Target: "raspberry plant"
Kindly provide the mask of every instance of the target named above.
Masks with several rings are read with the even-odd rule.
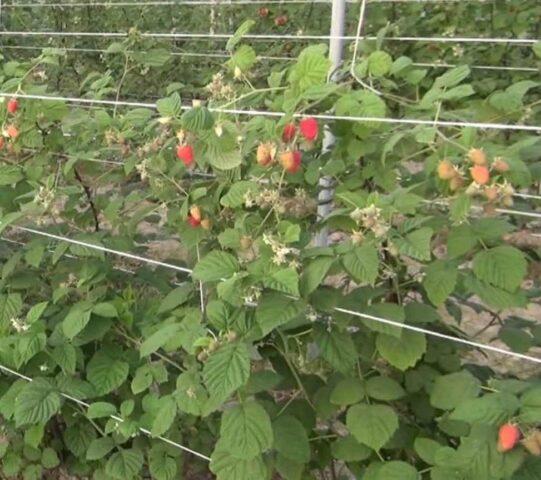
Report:
[[[2,60],[2,93],[56,95],[77,84],[80,98],[121,98],[149,83],[161,93],[155,108],[88,108],[61,101],[6,98],[0,110],[3,119],[0,174],[1,245],[0,300],[0,363],[34,381],[2,375],[0,389],[2,473],[9,478],[175,479],[217,478],[221,480],[359,478],[365,480],[532,480],[541,477],[541,387],[534,371],[518,372],[515,365],[496,369],[497,356],[417,332],[374,321],[370,315],[456,337],[478,339],[467,326],[468,311],[482,330],[489,329],[506,349],[534,355],[541,342],[541,329],[531,309],[539,306],[540,248],[532,218],[501,214],[501,208],[531,209],[515,192],[539,187],[541,181],[540,140],[537,133],[423,126],[413,128],[375,122],[331,121],[325,126],[317,114],[332,112],[338,116],[397,117],[541,125],[538,75],[504,74],[488,79],[464,65],[442,71],[415,66],[413,53],[380,41],[363,43],[356,73],[384,95],[361,88],[344,73],[336,84],[327,84],[329,65],[325,44],[301,48],[293,61],[263,74],[255,49],[241,38],[250,30],[298,26],[296,15],[256,10],[259,21],[243,23],[226,47],[231,57],[223,65],[206,69],[189,92],[206,98],[185,109],[184,84],[166,80],[175,65],[168,49],[132,29],[127,39],[110,44],[103,64],[77,69],[63,49],[47,48],[36,58]],[[27,234],[20,225],[106,248],[152,258],[185,268],[187,272],[149,265],[85,246]],[[520,35],[536,26],[515,7],[526,3],[529,18],[539,16],[539,7],[517,0],[492,17],[496,32],[512,23]],[[331,176],[335,189],[332,215],[323,220],[316,217],[320,177]],[[398,19],[382,33],[418,25],[418,6],[411,6],[407,17]],[[286,113],[283,117],[220,113],[228,108]],[[324,224],[332,233],[328,247],[315,247],[311,241]],[[210,464],[163,442],[164,437],[210,457]],[[329,128],[337,139],[330,152],[322,153],[323,127]],[[517,56],[497,47],[489,53],[496,62]],[[471,6],[435,7],[440,16],[451,8],[470,13]],[[533,62],[539,46],[521,54]],[[64,76],[69,64],[77,75]]]

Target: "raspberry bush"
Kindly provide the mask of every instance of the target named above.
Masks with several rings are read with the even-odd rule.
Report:
[[[52,46],[34,57],[4,52],[0,77],[5,98],[1,107],[0,222],[0,364],[34,381],[3,375],[0,380],[1,466],[5,478],[188,479],[251,480],[255,479],[470,480],[533,480],[541,477],[541,385],[536,371],[500,365],[504,357],[374,320],[378,317],[535,356],[541,344],[541,327],[538,322],[541,248],[538,220],[505,211],[535,211],[535,203],[516,194],[538,192],[541,180],[540,136],[534,132],[388,124],[377,122],[321,121],[319,114],[541,125],[538,73],[479,72],[466,64],[538,62],[541,48],[468,47],[468,53],[436,44],[394,44],[381,38],[405,31],[441,32],[442,24],[458,34],[478,35],[480,19],[490,18],[493,33],[535,37],[541,10],[532,2],[514,0],[501,6],[467,4],[427,6],[382,6],[371,18],[372,27],[382,28],[379,41],[363,42],[355,72],[382,96],[351,80],[347,61],[334,84],[326,83],[330,66],[325,45],[272,44],[266,54],[289,54],[292,61],[265,67],[251,43],[243,38],[248,32],[292,32],[310,25],[321,34],[325,20],[310,7],[235,9],[212,18],[216,30],[239,27],[226,45],[226,62],[205,62],[172,79],[179,65],[170,45],[139,35],[175,19],[166,12],[136,19],[112,13],[100,18],[99,31],[116,31],[123,21],[137,23],[126,38],[107,44],[107,53],[87,57]],[[80,98],[156,100],[156,108],[75,104],[69,101],[28,99],[24,95],[74,95]],[[31,234],[21,226],[113,250],[147,257],[179,268],[150,264],[81,245]],[[69,19],[63,9],[44,18],[75,30],[98,30],[84,9]],[[332,212],[325,220],[317,217],[320,178],[330,176],[335,191]],[[198,7],[180,26],[194,31],[208,19],[212,10]],[[331,231],[329,246],[317,247],[312,240],[324,225]],[[210,457],[210,463],[163,442],[164,437]],[[226,109],[283,112],[283,117],[224,113]],[[441,70],[417,65],[438,58],[461,65]],[[331,150],[321,153],[326,128],[336,137]],[[9,20],[31,27],[37,19],[23,15]],[[450,12],[458,12],[464,24],[448,26]],[[477,333],[467,324],[473,314]]]

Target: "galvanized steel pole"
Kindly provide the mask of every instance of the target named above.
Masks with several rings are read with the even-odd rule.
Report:
[[[330,37],[329,48],[329,58],[331,62],[331,66],[328,80],[332,82],[336,81],[339,67],[341,66],[343,55],[345,23],[346,5],[346,0],[333,0],[332,5],[332,13]],[[318,196],[318,204],[317,215],[319,223],[324,221],[331,211],[334,192],[332,178],[328,177],[322,177],[319,182],[320,192]],[[325,127],[324,131],[323,146],[323,153],[330,151],[335,143],[335,139],[329,128]],[[328,243],[328,228],[324,227],[315,235],[315,244],[318,246],[326,246]]]

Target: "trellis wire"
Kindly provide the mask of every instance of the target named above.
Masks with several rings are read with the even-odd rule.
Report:
[[[375,36],[343,36],[291,34],[276,35],[272,34],[246,34],[241,38],[251,40],[297,40],[301,41],[308,40],[318,40],[327,41],[333,39],[340,39],[345,41],[368,40],[372,41],[379,40],[403,42],[456,43],[505,44],[509,45],[528,46],[536,44],[539,40],[528,38],[521,39],[515,38],[465,37],[421,37],[407,36],[385,37],[379,38]],[[60,31],[0,31],[0,36],[34,36],[83,37],[126,38],[130,34],[126,32],[82,32]],[[222,41],[227,41],[235,35],[227,33],[222,34],[196,33],[190,33],[140,32],[139,36],[146,38],[193,39],[200,39]]]
[[[144,434],[157,439],[172,446],[192,454],[193,455],[210,462],[211,458],[203,454],[162,436],[154,436],[151,431],[142,427],[138,427],[139,431]],[[26,376],[4,365],[0,364],[0,370],[11,375],[15,376],[28,382],[33,382],[33,378]],[[73,402],[87,409],[90,407],[90,404],[70,395],[60,392],[60,395],[64,398]],[[114,415],[110,415],[108,418],[112,419],[120,423],[124,423],[125,420],[118,416]]]
[[[41,50],[53,48],[68,52],[72,52],[105,53],[110,54],[116,52],[110,52],[105,49],[81,48],[56,46],[36,46],[10,45],[8,46],[2,46],[3,49]],[[501,66],[479,65],[468,65],[470,69],[483,70],[506,71],[526,72],[539,73],[539,69],[534,67],[521,67]],[[186,57],[219,58],[231,58],[231,54],[215,52],[198,53],[192,52],[171,52],[172,56]],[[417,67],[434,68],[456,68],[459,64],[437,63],[414,62],[410,65]],[[297,60],[292,57],[256,55],[258,60],[281,61],[291,62]]]
[[[514,352],[454,336],[441,333],[407,324],[405,324],[384,318],[338,307],[333,307],[334,311],[348,314],[376,322],[405,329],[454,342],[472,346],[479,349],[493,351],[505,355],[541,364],[541,359],[531,356]],[[147,263],[161,266],[179,271],[179,266],[156,261],[152,259],[110,249],[98,245],[69,238],[30,228],[18,226],[11,226],[11,228],[60,241],[70,243],[88,248],[106,252]],[[192,274],[194,270],[182,268],[181,272]]]
[[[157,6],[217,6],[254,5],[299,5],[320,4],[331,5],[333,0],[221,0],[150,0],[148,1],[129,1],[107,2],[100,1],[87,3],[77,2],[70,3],[62,2],[38,3],[13,3],[4,6],[7,8],[27,8],[56,7],[60,8],[71,7],[96,7],[100,6],[111,7],[123,7],[132,6],[136,7]],[[484,3],[486,0],[369,0],[369,3],[421,3],[430,4],[462,2],[466,1]],[[358,3],[358,0],[346,0],[346,3]]]
[[[497,123],[469,122],[448,121],[438,120],[437,121],[405,118],[368,117],[346,116],[323,114],[292,114],[291,118],[313,118],[326,121],[343,121],[366,122],[392,124],[421,125],[464,128],[469,127],[483,129],[541,132],[541,126],[501,124]],[[99,105],[137,107],[156,109],[156,103],[135,102],[131,102],[111,100],[104,100],[68,97],[0,92],[0,97],[8,97],[49,101],[62,101],[70,103],[93,104]],[[211,112],[236,115],[261,116],[280,118],[287,116],[286,112],[274,112],[263,110],[229,109],[214,107],[207,109]],[[194,108],[191,106],[184,105],[179,108],[184,111]]]

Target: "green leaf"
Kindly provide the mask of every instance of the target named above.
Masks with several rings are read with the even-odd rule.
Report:
[[[417,437],[414,443],[414,448],[416,452],[423,461],[430,465],[435,465],[435,455],[437,451],[443,446],[435,440],[428,438]]]
[[[102,317],[109,318],[118,318],[118,313],[116,307],[112,303],[106,302],[95,304],[92,309],[92,313]]]
[[[332,366],[341,372],[346,373],[353,368],[357,360],[358,354],[354,343],[350,335],[344,332],[341,332],[335,329],[329,332],[323,328],[316,329],[314,339],[320,350],[323,358]]]
[[[62,323],[63,332],[66,337],[71,340],[79,333],[83,330],[90,320],[92,312],[92,304],[88,302],[81,302],[72,306]]]
[[[264,277],[262,283],[264,287],[298,297],[299,295],[299,279],[297,271],[293,268],[284,268],[276,271],[269,275]]]
[[[26,316],[27,321],[28,325],[34,323],[40,319],[48,305],[49,305],[49,302],[42,302],[32,306],[32,307],[28,312]]]
[[[218,281],[229,278],[237,272],[239,268],[238,260],[232,255],[228,253],[220,251],[212,251],[200,260],[195,267],[192,275],[194,279],[206,282],[211,282]]]
[[[153,479],[158,480],[173,480],[177,478],[177,463],[173,457],[168,454],[167,449],[159,446],[152,447],[148,456],[149,469]]]
[[[57,467],[61,463],[55,450],[49,447],[42,450],[41,461],[42,466],[46,469],[52,469]]]
[[[170,96],[166,98],[157,101],[157,109],[160,115],[164,117],[177,117],[181,112],[181,99],[179,94],[175,92]]]
[[[217,400],[225,400],[235,391],[242,386],[246,384],[250,374],[250,358],[248,349],[246,344],[242,343],[231,343],[222,347],[216,352],[210,356],[203,369],[203,377],[211,398]]]
[[[431,259],[431,247],[430,245],[432,236],[434,232],[430,227],[423,227],[406,235],[404,239],[397,239],[395,242],[401,254],[422,261],[427,261]]]
[[[105,468],[106,474],[115,479],[122,480],[126,480],[131,479],[138,475],[144,463],[144,458],[142,454],[139,450],[134,448],[130,449],[120,449],[109,458]]]
[[[321,283],[325,278],[334,261],[334,257],[317,257],[311,261],[304,269],[300,281],[300,291],[303,297],[310,295]]]
[[[343,257],[343,264],[345,269],[353,278],[357,283],[367,283],[373,285],[377,279],[379,266],[378,250],[372,245],[366,244],[355,248],[354,250]]]
[[[405,322],[405,311],[403,306],[392,303],[378,303],[372,305],[366,309],[365,314],[379,318],[383,318],[401,324]],[[363,318],[362,321],[370,330],[382,333],[400,338],[402,334],[402,328],[398,326],[383,323],[367,318]]]
[[[450,410],[455,408],[462,402],[468,399],[475,398],[480,393],[481,387],[479,380],[467,371],[463,371],[440,376],[436,378],[430,397],[430,402],[432,406],[444,410]]]
[[[382,463],[371,464],[363,478],[363,480],[419,480],[420,476],[416,469],[409,464],[403,461],[390,461]]]
[[[511,292],[515,291],[521,284],[527,273],[528,265],[523,253],[515,247],[505,245],[482,251],[475,255],[473,262],[473,270],[476,276],[481,280]]]
[[[93,440],[90,444],[86,453],[86,459],[91,461],[98,460],[102,458],[110,452],[115,446],[114,440],[110,437],[101,437]]]
[[[541,387],[534,387],[523,394],[521,398],[520,417],[521,421],[528,423],[539,423],[541,418]]]
[[[348,406],[357,403],[365,397],[365,389],[361,383],[357,378],[346,378],[337,383],[333,389],[330,398],[331,403],[341,406]]]
[[[515,413],[520,407],[520,403],[516,397],[509,393],[503,392],[484,395],[485,396],[478,398],[468,399],[460,403],[451,414],[449,418],[455,420],[471,423],[482,423],[495,425],[499,425],[513,417]]]
[[[364,444],[377,451],[381,449],[391,438],[394,433],[398,428],[398,417],[393,409],[387,406],[381,405],[368,405],[358,404],[349,408],[346,418],[346,423],[348,428],[351,433],[360,443]]]
[[[331,444],[331,450],[334,458],[347,462],[358,462],[368,459],[372,454],[372,450],[357,441],[352,435],[348,435],[348,436],[340,438]]]
[[[143,342],[139,348],[141,358],[148,356],[155,352],[160,348],[164,346],[173,336],[179,332],[181,325],[179,324],[169,324],[164,326],[154,333],[148,338]]]
[[[109,417],[116,414],[116,407],[112,404],[105,402],[97,402],[90,405],[87,410],[87,417],[90,419]]]
[[[224,443],[231,454],[235,457],[248,460],[257,456],[270,449],[273,443],[273,432],[269,416],[263,407],[254,401],[247,401],[225,411],[222,418],[220,433],[220,441]]]
[[[405,396],[406,392],[398,382],[389,377],[383,376],[378,376],[376,377],[372,377],[367,380],[365,386],[368,396],[377,400],[384,401],[395,401]]]
[[[456,86],[470,75],[470,69],[467,65],[463,65],[454,68],[447,71],[442,75],[436,79],[434,85],[441,88],[448,88]]]
[[[193,287],[190,283],[186,283],[172,290],[162,301],[159,306],[158,313],[163,313],[168,312],[172,310],[185,303],[193,293]]]
[[[391,56],[387,52],[381,51],[375,51],[369,55],[368,60],[368,70],[371,75],[377,77],[383,77],[389,73],[393,65],[393,61]]]
[[[151,428],[151,432],[154,437],[165,434],[171,427],[175,419],[177,411],[177,405],[173,396],[169,395],[161,398],[159,401],[159,406],[155,413]]]
[[[0,165],[0,186],[14,185],[24,178],[24,176],[20,167],[13,165]]]
[[[258,305],[255,316],[256,321],[260,328],[263,336],[265,336],[280,326],[284,325],[298,316],[305,309],[305,305],[302,301],[290,298],[278,293],[270,293],[263,296]]]
[[[403,371],[414,366],[422,357],[426,351],[427,345],[425,335],[408,330],[404,330],[400,338],[380,333],[377,337],[376,342],[376,346],[378,351],[382,357],[395,367]]]
[[[245,480],[266,479],[268,474],[266,466],[261,457],[257,457],[250,459],[239,459],[232,455],[226,450],[222,448],[217,448],[213,453],[210,465],[210,469],[216,476],[216,480]]]
[[[203,107],[195,107],[184,112],[181,117],[181,121],[184,128],[189,131],[194,132],[201,132],[206,130],[210,130],[214,124],[214,119],[211,112],[207,108]]]
[[[126,381],[129,370],[129,364],[120,360],[113,358],[104,351],[97,351],[87,365],[87,378],[95,388],[98,395],[103,395],[111,392],[119,387]]]
[[[204,407],[208,400],[208,396],[197,374],[189,372],[183,372],[177,379],[175,396],[179,410],[189,414],[198,416],[202,415],[204,411]]]
[[[235,52],[231,58],[228,62],[228,64],[233,71],[237,68],[244,72],[249,71],[254,65],[257,61],[257,55],[254,49],[250,46],[246,45],[241,45]]]
[[[535,54],[538,58],[541,58],[541,41],[536,43],[532,47]]]
[[[67,373],[74,374],[76,369],[77,355],[76,350],[74,346],[68,343],[62,343],[54,348],[51,353],[51,356],[58,365],[63,370]]]
[[[11,318],[16,318],[19,314],[22,308],[22,299],[20,293],[13,293],[15,294],[0,295],[0,325],[3,329],[7,328],[10,324]]]
[[[479,296],[488,306],[498,310],[503,310],[509,308],[517,307],[522,308],[527,306],[528,300],[523,292],[520,290],[514,293],[501,289],[479,280],[471,275],[465,278],[464,284],[466,289]]]
[[[229,190],[225,195],[221,197],[220,202],[221,205],[226,207],[233,208],[237,208],[242,206],[245,202],[245,195],[249,192],[256,192],[260,189],[256,182],[248,181],[240,181],[234,183]]]
[[[35,378],[33,381],[24,386],[17,396],[16,401],[14,414],[17,427],[30,424],[46,423],[51,417],[57,413],[61,405],[61,397],[52,384],[48,380],[41,378]]]
[[[425,277],[423,281],[423,285],[430,301],[435,305],[442,305],[454,290],[456,285],[458,275],[458,271],[457,267],[440,260],[438,260],[426,266],[425,273]]]
[[[228,41],[226,45],[226,50],[230,52],[234,49],[236,45],[240,42],[243,36],[249,33],[249,32],[256,23],[254,20],[250,19],[242,23]]]
[[[314,45],[304,49],[299,56],[296,64],[290,69],[289,80],[297,92],[302,92],[313,86],[320,85],[326,83],[328,73],[331,65],[326,53],[327,49],[325,45]]]
[[[307,433],[302,423],[295,417],[288,415],[281,415],[278,419],[274,421],[272,426],[274,433],[274,448],[287,459],[303,464],[309,462],[311,454],[309,442]]]

